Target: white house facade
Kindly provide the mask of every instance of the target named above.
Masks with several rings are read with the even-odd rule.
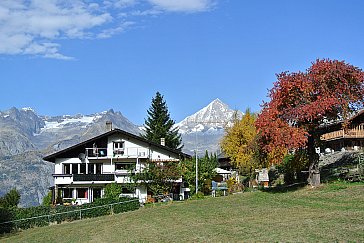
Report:
[[[156,162],[171,161],[178,161],[190,156],[178,150],[171,149],[159,144],[151,142],[143,138],[119,129],[115,129],[108,132],[45,157],[44,160],[55,163],[54,180],[54,195],[60,195],[64,199],[71,199],[80,204],[93,202],[94,199],[103,197],[104,193],[104,189],[107,184],[116,183],[124,185],[122,195],[125,196],[137,197],[141,202],[145,202],[149,194],[145,186],[139,185],[132,189],[125,186],[131,183],[130,178],[130,173],[138,173],[142,171],[148,161]],[[176,189],[173,193],[173,197],[183,199],[184,188],[182,188],[182,179],[176,181]]]

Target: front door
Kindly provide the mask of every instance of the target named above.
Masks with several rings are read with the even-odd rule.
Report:
[[[98,198],[101,198],[101,188],[93,188],[93,201]]]

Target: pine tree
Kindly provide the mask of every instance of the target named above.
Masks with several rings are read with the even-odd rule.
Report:
[[[153,142],[160,143],[161,138],[165,138],[165,145],[170,148],[181,150],[183,146],[181,144],[182,140],[181,135],[177,132],[179,131],[177,127],[173,127],[175,123],[170,117],[166,103],[166,102],[158,91],[155,96],[152,100],[151,106],[147,112],[148,116],[145,120],[144,126],[146,131],[144,135],[141,134],[141,136],[148,140]]]

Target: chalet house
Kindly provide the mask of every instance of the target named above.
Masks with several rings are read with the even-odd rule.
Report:
[[[320,127],[319,131],[321,135],[320,139],[323,143],[323,148],[328,148],[334,151],[340,151],[344,149],[347,150],[356,150],[364,148],[364,110],[362,110],[349,119],[349,125],[346,127],[343,126],[344,122],[342,121]]]
[[[97,198],[103,197],[105,186],[110,183],[116,183],[125,184],[130,183],[130,173],[138,173],[144,169],[147,161],[158,162],[179,161],[190,156],[181,152],[147,140],[143,138],[119,129],[108,130],[108,132],[45,157],[44,160],[55,163],[54,180],[54,195],[61,195],[63,199],[74,199],[79,204],[88,203]],[[145,186],[140,185],[133,189],[123,188],[123,195],[126,196],[138,197],[141,202],[145,202],[149,193]],[[176,182],[176,191],[173,192],[175,197],[179,198],[183,198],[182,178]]]

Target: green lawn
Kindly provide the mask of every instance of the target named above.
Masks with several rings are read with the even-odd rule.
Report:
[[[350,184],[339,182],[312,189],[308,187],[294,191],[284,192],[249,192],[230,196],[183,202],[175,202],[157,207],[147,207],[136,211],[115,215],[66,223],[40,228],[36,228],[0,238],[1,242],[173,242],[222,241],[226,242],[249,241],[262,241],[319,242],[347,241],[364,242],[364,183]]]

